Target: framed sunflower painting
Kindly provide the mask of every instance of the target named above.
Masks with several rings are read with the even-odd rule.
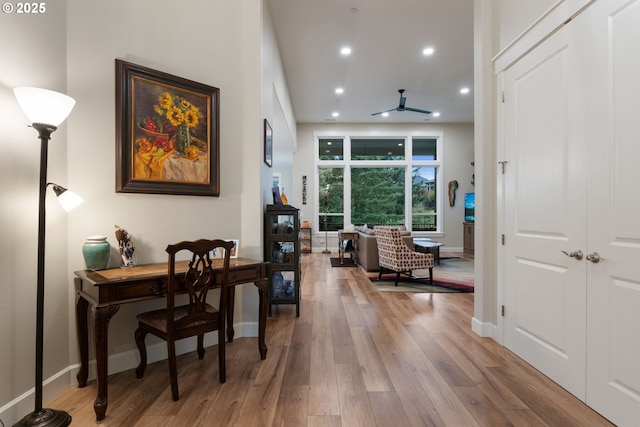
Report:
[[[171,194],[186,195],[219,196],[220,189],[219,128],[219,89],[121,60],[116,60],[116,191],[127,193]]]

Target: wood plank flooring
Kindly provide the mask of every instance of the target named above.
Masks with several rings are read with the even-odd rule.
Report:
[[[95,381],[81,389],[73,387],[45,406],[69,411],[73,418],[72,426],[153,426],[296,427],[523,426],[611,426],[609,422],[493,340],[479,337],[470,330],[474,294],[425,294],[379,293],[358,268],[331,268],[328,255],[318,254],[303,255],[302,299],[299,319],[293,305],[275,306],[267,326],[268,359],[259,360],[256,338],[239,338],[227,346],[227,383],[218,384],[216,348],[209,348],[204,360],[198,360],[195,352],[178,357],[180,401],[172,402],[166,361],[150,364],[143,379],[136,379],[133,370],[109,376],[109,403],[106,419],[97,423],[93,409],[96,387]]]

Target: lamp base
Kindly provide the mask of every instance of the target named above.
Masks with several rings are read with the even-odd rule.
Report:
[[[331,254],[331,251],[330,251],[326,249],[321,252],[324,254]]]
[[[59,410],[45,408],[38,411],[32,412],[21,419],[20,421],[13,425],[13,427],[65,427],[71,424],[72,418],[67,412]]]

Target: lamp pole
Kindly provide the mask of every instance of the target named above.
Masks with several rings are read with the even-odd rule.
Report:
[[[71,422],[72,418],[67,412],[43,407],[43,364],[44,342],[44,307],[45,237],[46,213],[45,207],[46,203],[47,173],[48,143],[51,133],[58,128],[51,125],[35,123],[31,126],[38,131],[41,144],[39,195],[38,241],[37,264],[37,287],[36,316],[36,358],[35,381],[35,409],[20,420],[14,427],[31,426],[68,426]]]

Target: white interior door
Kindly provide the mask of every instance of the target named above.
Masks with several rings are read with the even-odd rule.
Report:
[[[580,65],[585,85],[590,88],[585,104],[589,106],[587,123],[589,151],[587,180],[588,184],[588,254],[598,253],[602,259],[596,263],[587,261],[587,332],[587,403],[619,426],[636,426],[640,421],[640,219],[640,131],[638,125],[640,111],[640,0],[610,0],[596,2],[585,14],[576,20],[576,37],[582,39],[591,52]]]
[[[571,95],[576,93],[574,46],[564,28],[504,72],[505,99],[504,104],[505,171],[504,182],[505,201],[504,296],[504,339],[507,347],[572,393],[584,400],[585,390],[586,340],[586,262],[578,256],[570,257],[573,251],[586,250],[586,203],[585,162],[583,130],[573,125],[584,107]]]

